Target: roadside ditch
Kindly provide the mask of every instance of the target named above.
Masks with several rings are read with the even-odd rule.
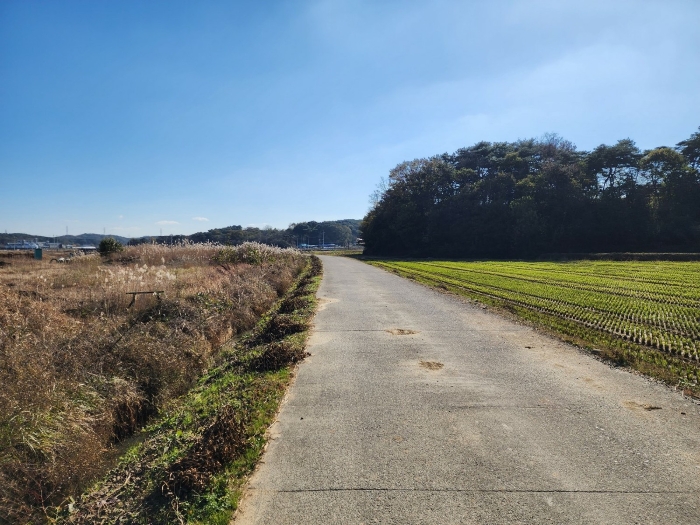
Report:
[[[117,466],[78,499],[70,499],[57,509],[55,524],[122,523],[196,523],[219,524],[228,523],[237,507],[243,485],[264,450],[267,429],[273,420],[294,372],[294,366],[307,355],[305,349],[309,326],[316,308],[315,294],[322,275],[321,260],[312,255],[305,269],[292,287],[259,322],[253,330],[225,348],[218,366],[208,371],[188,393],[166,407],[155,421],[131,439]]]

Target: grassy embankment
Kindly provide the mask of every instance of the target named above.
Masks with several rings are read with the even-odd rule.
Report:
[[[54,520],[82,523],[105,522],[144,523],[189,521],[226,522],[236,504],[236,488],[262,449],[265,429],[273,417],[290,376],[288,365],[304,356],[305,329],[313,312],[320,262],[295,252],[250,244],[233,249],[200,244],[171,248],[147,245],[131,248],[107,261],[93,255],[62,265],[14,258],[0,269],[0,384],[0,522],[41,522]],[[140,296],[132,306],[126,291],[163,290],[164,294]],[[89,482],[97,478],[103,480],[78,498]],[[105,477],[103,473],[121,455],[118,466]],[[234,338],[254,327],[246,337]]]
[[[688,394],[700,397],[700,262],[615,262],[611,261],[547,262],[475,262],[367,260],[372,264],[433,287],[465,296],[510,312],[538,326],[542,326],[614,363],[630,367],[682,389]]]

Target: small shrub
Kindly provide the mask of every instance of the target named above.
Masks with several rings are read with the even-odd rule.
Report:
[[[98,250],[101,255],[107,255],[113,253],[121,252],[124,248],[122,244],[114,238],[110,237],[107,237],[102,239],[99,245]]]
[[[284,314],[289,314],[307,307],[311,304],[311,300],[307,297],[294,295],[284,300],[281,304],[279,309],[279,313]]]
[[[300,361],[309,355],[300,344],[287,340],[275,341],[266,345],[264,352],[250,361],[249,369],[253,371],[262,372],[278,370],[283,367]]]

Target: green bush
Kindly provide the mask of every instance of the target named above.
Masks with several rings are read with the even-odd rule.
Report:
[[[114,238],[111,237],[107,237],[102,239],[99,245],[98,250],[101,255],[105,255],[122,251],[124,248],[122,244]]]

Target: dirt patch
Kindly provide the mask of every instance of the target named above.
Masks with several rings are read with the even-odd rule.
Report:
[[[396,328],[394,329],[390,329],[385,331],[393,335],[411,335],[419,333],[419,332],[413,330],[407,329]]]
[[[431,361],[424,361],[422,360],[418,362],[420,366],[429,370],[439,370],[443,368],[444,364],[439,362]]]
[[[660,410],[662,409],[662,407],[646,404],[641,404],[634,401],[623,401],[623,406],[630,409],[643,410],[647,411]]]
[[[324,309],[330,304],[338,302],[339,300],[334,298],[320,297],[322,298],[318,298],[318,310],[320,311]]]

